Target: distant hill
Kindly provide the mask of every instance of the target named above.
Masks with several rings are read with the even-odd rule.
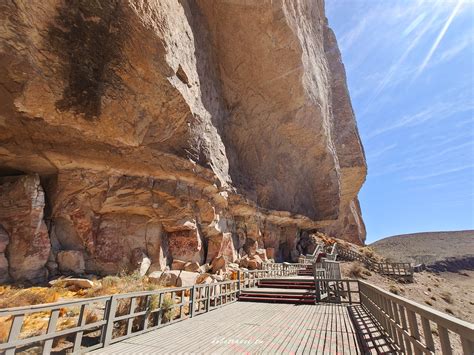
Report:
[[[461,269],[474,269],[474,230],[469,230],[465,231],[441,232],[431,232],[400,235],[385,238],[369,245],[379,254],[391,261],[403,261],[415,263],[415,264],[424,263],[438,269],[446,269],[454,271]]]

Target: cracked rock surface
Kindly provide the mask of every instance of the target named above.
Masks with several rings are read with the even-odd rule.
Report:
[[[58,252],[74,251],[84,259],[85,273],[112,274],[132,267],[133,251],[138,248],[151,259],[150,271],[164,271],[174,258],[203,264],[223,255],[228,263],[243,256],[250,245],[267,250],[277,260],[293,260],[298,257],[297,247],[302,231],[317,230],[357,243],[364,243],[365,231],[357,196],[367,173],[365,158],[347,88],[345,73],[336,39],[325,18],[323,1],[291,0],[150,0],[140,1],[46,0],[39,2],[20,0],[0,3],[0,236],[0,270],[8,270],[8,279],[38,281],[48,277],[46,263],[57,263]]]

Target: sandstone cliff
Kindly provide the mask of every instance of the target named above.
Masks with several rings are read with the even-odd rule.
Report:
[[[230,259],[243,255],[254,244],[278,260],[291,260],[303,251],[298,245],[301,234],[316,229],[361,244],[366,237],[357,196],[366,174],[365,159],[346,85],[345,72],[334,35],[325,19],[323,1],[293,0],[125,0],[45,0],[40,2],[11,0],[0,3],[0,177],[0,266],[12,280],[39,281],[57,272],[58,252],[79,251],[87,272],[106,274],[129,268],[133,254],[140,249],[152,260],[152,270],[161,270],[174,259],[203,263],[223,254]]]

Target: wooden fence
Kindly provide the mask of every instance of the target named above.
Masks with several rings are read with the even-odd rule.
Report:
[[[447,355],[453,354],[452,344],[459,341],[465,355],[474,355],[474,324],[466,322],[433,309],[388,292],[366,282],[359,281],[360,302],[376,320],[403,353],[414,354],[428,354],[441,353]]]
[[[364,264],[367,268],[372,270],[382,275],[392,276],[397,277],[407,278],[411,279],[413,276],[413,268],[412,264],[408,263],[403,263],[375,262],[364,256],[352,250],[339,248],[338,250],[338,254],[345,259],[349,260],[358,261]]]
[[[138,292],[48,304],[0,310],[0,318],[10,329],[8,337],[4,343],[0,343],[0,352],[11,355],[20,350],[35,347],[36,354],[41,349],[42,354],[49,354],[56,340],[66,337],[72,344],[67,350],[75,353],[94,350],[145,332],[204,313],[236,301],[241,287],[241,280],[216,283],[151,291]],[[33,321],[38,318],[47,319],[47,329],[33,333],[29,333],[24,330],[25,321]]]
[[[59,338],[66,338],[70,343],[68,350],[76,353],[94,350],[127,338],[205,313],[236,301],[242,288],[255,286],[259,279],[295,275],[299,268],[306,267],[305,263],[297,266],[276,266],[271,270],[258,270],[241,272],[237,280],[216,283],[115,295],[41,305],[0,310],[0,321],[10,329],[6,342],[0,343],[0,352],[10,355],[18,351],[34,349],[35,353],[49,354]],[[370,317],[380,325],[401,351],[411,354],[432,354],[440,352],[444,354],[453,354],[452,345],[459,341],[465,355],[472,355],[474,351],[474,325],[395,295],[363,281],[357,280],[326,277],[329,271],[332,276],[340,263],[324,260],[322,267],[313,269],[321,273],[315,279],[316,294],[318,301],[352,304],[359,304],[366,309]],[[44,330],[34,333],[28,333],[24,328],[25,321],[39,319],[47,319],[48,323]]]

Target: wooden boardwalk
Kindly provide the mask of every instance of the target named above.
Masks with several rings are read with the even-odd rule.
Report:
[[[378,330],[360,306],[348,306],[333,304],[303,305],[269,303],[237,302],[211,312],[147,333],[133,337],[92,353],[97,354],[175,354],[179,353],[202,354],[245,353],[342,354],[394,353]]]

